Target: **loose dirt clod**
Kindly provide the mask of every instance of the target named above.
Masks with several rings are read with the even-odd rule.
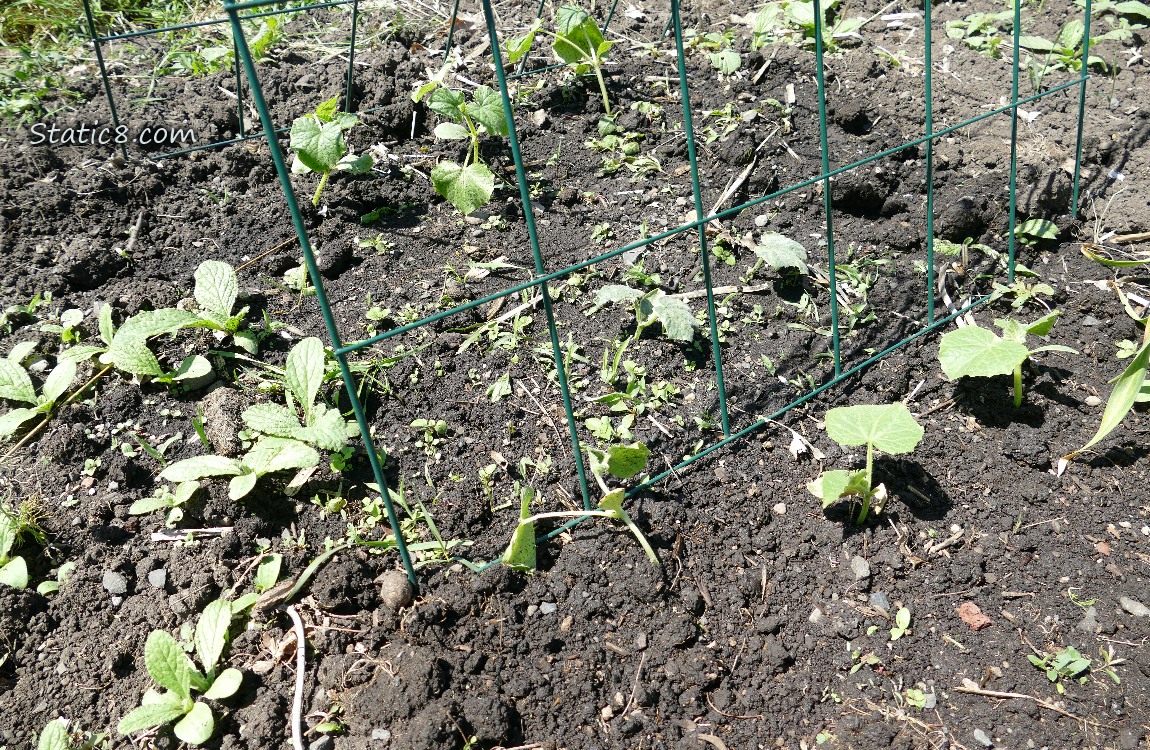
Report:
[[[405,573],[398,570],[393,570],[384,573],[376,579],[376,583],[380,584],[380,599],[391,610],[396,611],[411,603],[413,596],[413,588]]]

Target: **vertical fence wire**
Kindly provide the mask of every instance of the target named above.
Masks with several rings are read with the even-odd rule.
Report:
[[[93,46],[105,93],[108,103],[113,125],[118,131],[119,125],[119,119],[110,81],[103,56],[101,41],[96,31],[90,0],[83,0],[86,23]],[[128,157],[126,145],[121,142],[120,149],[122,157],[126,161]]]
[[[681,23],[679,12],[679,0],[671,0],[671,11],[675,37],[680,90],[684,120],[684,128],[696,217],[701,218],[705,215],[699,176],[691,106]],[[709,249],[706,234],[706,224],[699,224],[698,229],[702,269],[706,294],[711,343],[721,419],[724,436],[731,435],[719,337]]]
[[[238,136],[242,138],[245,134],[245,124],[243,108],[244,105],[242,87],[241,65],[239,51],[234,32],[232,38],[233,54],[233,59],[236,87]]]
[[[816,65],[821,164],[828,259],[828,273],[829,277],[832,347],[835,377],[842,374],[841,344],[840,340],[837,273],[834,239],[832,208],[833,199],[830,178],[829,151],[828,144],[823,33],[825,22],[822,0],[813,0]]]
[[[936,273],[934,257],[934,158],[932,63],[932,0],[924,0],[924,85],[925,107],[925,132],[927,139],[925,144],[926,194],[926,217],[927,319],[928,325],[935,323],[935,295]]]
[[[481,0],[490,41],[496,76],[508,130],[509,145],[513,158],[525,222],[537,274],[545,274],[546,270],[535,223],[529,183],[520,149],[514,117],[514,113],[503,64],[494,14],[489,0]],[[585,508],[592,508],[591,495],[578,434],[568,379],[548,284],[544,280],[539,287],[551,342],[558,384],[560,389],[579,482]]]
[[[359,16],[359,0],[354,0],[352,7],[352,12],[347,72],[346,77],[346,89],[344,109],[345,113],[350,113],[354,110],[353,103],[354,69],[357,31]]]
[[[1011,100],[1010,119],[1011,123],[1009,173],[1008,246],[1008,282],[1013,283],[1015,279],[1016,256],[1017,192],[1017,149],[1018,127],[1018,100],[1020,57],[1021,19],[1021,0],[1014,0],[1012,71],[1011,80]]]
[[[414,588],[418,590],[413,564],[395,511],[363,406],[357,392],[355,380],[347,361],[347,353],[341,353],[342,345],[340,336],[310,242],[309,236],[297,201],[277,138],[276,131],[255,70],[253,59],[241,26],[236,6],[225,2],[224,8],[227,13],[249,84],[253,102],[259,115],[278,177],[293,223],[329,338],[333,346],[345,388],[357,422],[374,478],[380,490],[390,524],[395,533],[396,544],[405,570]]]
[[[452,13],[449,20],[449,26],[447,38],[445,43],[444,56],[445,63],[448,59],[453,46],[455,28],[457,21],[460,4],[460,0],[455,0]]]
[[[1080,72],[1082,79],[1079,92],[1077,119],[1076,152],[1070,214],[1073,220],[1077,218],[1079,210],[1081,166],[1083,143],[1083,131],[1087,85],[1087,79],[1089,75],[1090,36],[1092,7],[1092,0],[1085,0],[1083,41],[1082,42],[1082,60]]]

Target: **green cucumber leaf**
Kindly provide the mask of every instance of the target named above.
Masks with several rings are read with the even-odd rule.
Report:
[[[478,86],[473,93],[473,102],[464,105],[463,110],[466,114],[485,128],[489,134],[497,136],[508,136],[508,128],[501,96],[491,88],[487,86]]]
[[[822,507],[826,508],[844,496],[864,495],[871,490],[867,483],[865,471],[859,471],[831,470],[824,473],[811,482],[807,484],[807,490],[822,501]]]
[[[923,437],[924,431],[903,402],[883,405],[859,405],[830,409],[825,416],[827,434],[841,446],[858,446],[869,445],[887,454],[901,454],[913,452]]]
[[[1010,374],[1029,356],[1029,351],[1025,344],[1000,338],[990,330],[975,326],[968,326],[945,333],[940,342],[939,357],[944,372],[949,379],[954,380],[964,376],[981,376],[985,377]]]
[[[315,172],[327,172],[334,168],[347,150],[343,133],[346,128],[336,121],[323,122],[311,115],[298,118],[293,122],[290,137],[290,146],[302,164]]]
[[[806,262],[808,258],[808,252],[800,243],[776,232],[766,232],[761,237],[759,242],[752,249],[757,256],[777,271],[791,268],[799,270],[803,274],[808,274],[809,270]]]
[[[436,191],[450,202],[462,215],[467,215],[488,203],[494,191],[495,183],[494,174],[483,164],[478,162],[472,163],[464,167],[449,161],[441,161],[436,164],[431,173],[431,179]]]

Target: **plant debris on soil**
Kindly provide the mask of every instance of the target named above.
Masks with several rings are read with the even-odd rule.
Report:
[[[31,420],[3,446],[0,501],[26,524],[9,551],[28,567],[25,589],[0,584],[0,749],[33,748],[48,724],[63,717],[72,735],[107,734],[95,747],[179,747],[171,725],[123,736],[116,725],[161,683],[145,663],[150,633],[164,630],[206,666],[197,624],[218,599],[237,602],[217,668],[243,673],[234,696],[201,699],[215,720],[204,747],[244,750],[290,747],[296,714],[309,750],[513,748],[1136,748],[1150,745],[1150,423],[1141,404],[1105,442],[1059,466],[1096,433],[1112,386],[1143,338],[1131,314],[1150,297],[1150,265],[1109,268],[1083,255],[1082,247],[1144,255],[1150,241],[1144,29],[1134,15],[1129,38],[1091,48],[1107,62],[1087,87],[1080,216],[1068,216],[1076,142],[1078,87],[1028,104],[1018,117],[1018,219],[1052,220],[1054,237],[1020,235],[1020,282],[943,328],[1062,313],[1043,343],[1065,346],[1025,361],[1023,403],[1014,407],[1011,376],[948,380],[939,366],[939,334],[918,337],[880,362],[625,501],[661,564],[653,566],[627,527],[596,518],[540,541],[535,574],[499,566],[529,487],[538,512],[583,508],[543,304],[533,288],[405,332],[349,356],[401,521],[390,526],[357,431],[344,452],[321,450],[319,463],[261,476],[242,500],[230,500],[228,477],[206,477],[187,499],[158,475],[176,462],[211,453],[236,463],[267,436],[243,416],[254,404],[279,405],[306,422],[313,405],[295,399],[288,353],[310,336],[330,344],[267,147],[260,138],[154,161],[161,148],[40,143],[26,121],[5,131],[0,168],[0,356],[20,347],[37,392],[69,346],[99,346],[103,307],[117,326],[147,310],[204,310],[194,274],[208,258],[232,265],[254,353],[228,332],[191,327],[146,342],[165,373],[200,354],[210,372],[168,383],[87,357],[49,420],[30,438]],[[376,160],[368,173],[292,176],[342,339],[354,343],[533,278],[535,268],[507,139],[484,133],[477,152],[494,177],[493,199],[464,217],[429,181],[437,161],[466,162],[473,141],[435,138],[443,118],[411,93],[442,70],[447,21],[426,10],[404,25],[392,7],[363,11],[349,152]],[[667,7],[621,3],[603,76],[616,119],[606,129],[597,79],[554,68],[514,80],[515,121],[547,272],[694,220],[694,203]],[[651,477],[723,438],[697,232],[690,231],[555,280],[549,287],[581,442],[589,448],[644,443]],[[817,183],[706,226],[732,433],[752,425],[833,377],[822,186]],[[758,46],[749,4],[707,0],[682,9],[704,210],[723,209],[820,175],[815,56],[794,26]],[[918,144],[831,180],[844,370],[923,330],[927,312],[925,148]],[[834,19],[870,19],[834,43],[826,58],[829,154],[833,168],[923,136],[921,7],[868,1],[836,8]],[[1006,284],[1010,115],[996,115],[939,139],[934,148],[936,306],[940,318]],[[349,14],[326,8],[284,22],[295,37],[262,53],[259,80],[279,127],[343,93]],[[191,128],[203,142],[240,136],[233,69],[149,77],[147,67],[116,63],[111,81],[130,132],[161,124]],[[939,130],[1009,103],[1010,29],[999,25],[995,55],[945,31],[1000,6],[973,0],[935,5],[934,129]],[[806,486],[825,470],[862,470],[868,452],[831,441],[822,420],[833,406],[904,403],[925,433],[914,452],[873,457],[887,500],[860,524],[849,500],[822,507]],[[82,57],[46,121],[64,128],[111,119],[91,54]],[[464,9],[445,86],[495,86],[482,14]],[[641,326],[629,301],[595,304],[606,285],[656,291],[688,307],[695,321]],[[1027,34],[1053,40],[1082,9],[1056,0],[1027,5]],[[1052,52],[1031,52],[1023,97],[1076,77]],[[316,374],[316,402],[352,416],[331,352]],[[498,5],[505,40],[528,28],[534,3]],[[163,54],[162,39],[110,43],[128,62]],[[409,586],[393,546],[397,532],[414,548],[418,589]],[[529,72],[552,64],[542,36],[526,60]],[[1113,10],[1095,28],[1119,28]]]

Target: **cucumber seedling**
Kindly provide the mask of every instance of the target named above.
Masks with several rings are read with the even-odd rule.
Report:
[[[1029,335],[1048,336],[1060,314],[1056,310],[1027,325],[1011,319],[996,319],[994,324],[1004,332],[1000,337],[988,329],[972,325],[947,332],[940,341],[939,359],[945,375],[953,381],[965,376],[987,377],[1014,374],[1014,405],[1016,409],[1022,405],[1023,393],[1022,365],[1034,354],[1051,351],[1079,354],[1075,349],[1060,345],[1048,345],[1029,350],[1026,340]]]
[[[233,615],[233,604],[225,600],[218,600],[209,604],[201,614],[196,626],[192,645],[200,663],[198,668],[180,642],[166,631],[156,630],[149,634],[144,651],[145,667],[155,682],[164,689],[162,693],[150,688],[145,692],[140,706],[123,717],[117,727],[123,736],[176,722],[173,731],[177,738],[189,744],[199,745],[211,738],[215,728],[215,719],[210,706],[194,697],[197,693],[210,700],[220,700],[233,696],[242,684],[243,674],[238,669],[228,668],[217,673],[216,669],[228,640],[228,633]]]
[[[625,492],[622,488],[610,489],[605,480],[607,474],[619,479],[628,479],[645,470],[650,452],[645,445],[638,443],[628,446],[616,445],[606,451],[583,448],[589,458],[592,472],[603,494],[596,510],[562,511],[532,514],[530,506],[535,496],[533,488],[524,486],[522,493],[520,519],[512,535],[512,539],[501,560],[504,565],[523,572],[533,572],[537,566],[535,522],[543,520],[597,517],[620,521],[632,532],[652,563],[658,567],[659,560],[642,532],[622,507]]]
[[[605,115],[609,118],[613,116],[603,73],[604,59],[614,43],[606,40],[594,18],[587,12],[576,6],[563,6],[556,11],[555,31],[543,29],[540,20],[523,36],[507,41],[505,55],[509,63],[515,64],[529,52],[537,34],[541,33],[552,37],[552,51],[560,61],[572,68],[575,75],[581,76],[594,71],[602,97]]]
[[[829,437],[844,448],[865,445],[867,450],[865,469],[858,471],[836,470],[826,471],[807,485],[808,490],[821,500],[824,509],[842,498],[857,498],[861,505],[857,523],[864,523],[873,503],[876,514],[881,512],[889,494],[884,484],[874,485],[873,476],[874,455],[876,450],[893,455],[911,453],[918,445],[925,432],[904,404],[897,402],[889,405],[860,405],[830,409],[825,416],[825,427]]]
[[[468,215],[489,202],[494,192],[495,177],[480,155],[479,144],[481,134],[505,137],[509,132],[500,95],[488,86],[477,86],[469,100],[464,92],[444,86],[436,79],[417,88],[412,97],[417,102],[429,95],[429,109],[448,120],[439,124],[433,130],[435,137],[446,140],[467,140],[469,145],[463,165],[446,159],[439,161],[431,171],[431,180],[436,191],[464,215]]]
[[[355,155],[348,150],[345,133],[360,122],[354,114],[338,111],[338,95],[317,106],[314,112],[301,116],[293,121],[290,136],[290,146],[296,157],[292,165],[292,172],[299,175],[317,171],[321,176],[312,200],[313,206],[318,206],[320,197],[332,172],[337,170],[353,174],[363,174],[369,172],[375,164],[370,154]]]
[[[636,328],[633,340],[637,340],[645,329],[657,322],[661,324],[667,337],[679,342],[688,343],[693,339],[698,323],[687,304],[682,299],[667,294],[659,288],[648,291],[622,285],[605,285],[597,291],[594,307],[587,314],[592,314],[604,305],[612,303],[630,303],[636,319]]]

